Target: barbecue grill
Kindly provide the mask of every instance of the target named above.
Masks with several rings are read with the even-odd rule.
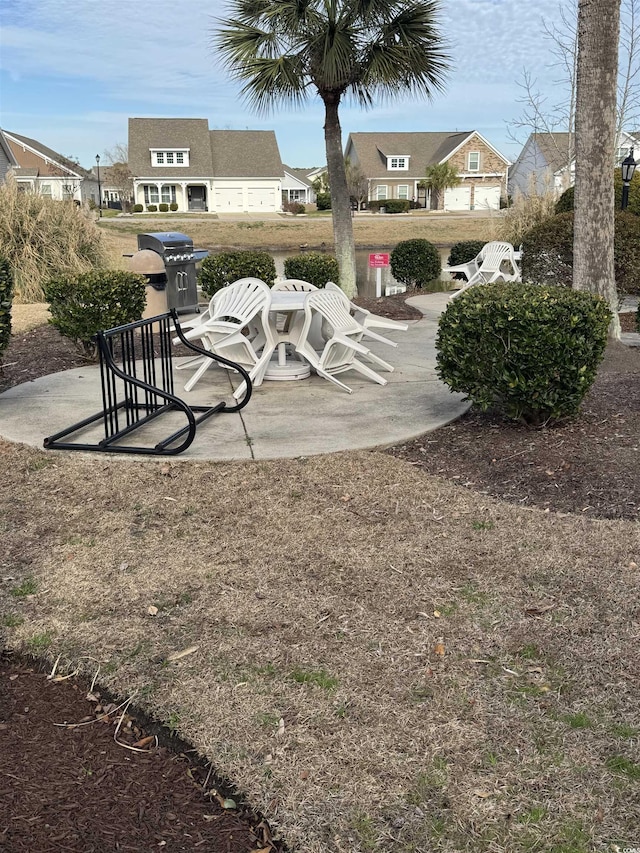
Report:
[[[200,259],[203,253],[199,250],[194,250],[192,239],[187,235],[177,232],[155,232],[138,234],[138,250],[150,249],[160,255],[165,267],[167,278],[167,305],[169,309],[175,308],[178,313],[198,311],[198,298],[196,276],[196,260]]]

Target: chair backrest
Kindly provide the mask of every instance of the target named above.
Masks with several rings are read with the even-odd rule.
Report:
[[[512,244],[505,242],[493,241],[486,244],[482,250],[482,259],[479,267],[479,271],[484,272],[498,270],[505,259],[512,257],[514,250]]]
[[[227,322],[232,320],[242,326],[260,313],[268,312],[270,301],[271,290],[265,282],[256,278],[243,278],[218,290],[214,295],[210,303],[211,317],[213,321],[224,318]]]
[[[310,292],[318,289],[316,286],[307,281],[295,279],[286,279],[280,282],[276,282],[271,289],[274,291],[289,291]]]
[[[334,331],[338,330],[345,334],[353,334],[362,333],[362,327],[355,321],[350,312],[351,304],[347,296],[338,288],[337,290],[324,288],[310,293],[305,300],[305,314],[309,319],[315,311],[321,315]]]

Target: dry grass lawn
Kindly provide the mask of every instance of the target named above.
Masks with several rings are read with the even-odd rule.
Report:
[[[0,600],[5,644],[99,674],[99,681],[170,724],[208,756],[273,823],[294,850],[306,853],[468,851],[581,853],[639,844],[640,808],[638,574],[640,542],[638,523],[603,521],[526,509],[497,501],[428,475],[387,454],[366,452],[273,462],[217,464],[129,460],[54,454],[0,442],[4,474],[0,488],[3,542]]]

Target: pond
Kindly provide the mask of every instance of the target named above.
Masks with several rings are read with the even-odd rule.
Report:
[[[372,298],[376,296],[376,269],[369,267],[369,255],[375,251],[372,249],[356,249],[356,269],[358,288],[358,295],[367,298]],[[381,291],[384,296],[389,289],[393,292],[401,292],[407,288],[398,283],[391,274],[390,267],[381,268]],[[270,251],[274,259],[278,276],[284,276],[284,263],[287,258],[300,252],[286,252]],[[439,248],[442,264],[445,265],[449,256],[450,248]],[[390,252],[391,248],[383,248],[374,250],[378,252]],[[449,279],[447,275],[443,274],[442,279]]]

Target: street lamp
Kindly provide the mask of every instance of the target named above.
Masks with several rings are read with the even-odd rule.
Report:
[[[632,179],[637,165],[634,159],[634,149],[632,147],[628,156],[622,161],[621,168],[623,185],[622,189],[621,210],[625,210],[628,205],[630,183]]]
[[[102,218],[102,199],[101,192],[100,169],[100,155],[96,155],[95,160],[96,158],[97,172],[98,187],[99,201],[99,217]]]

